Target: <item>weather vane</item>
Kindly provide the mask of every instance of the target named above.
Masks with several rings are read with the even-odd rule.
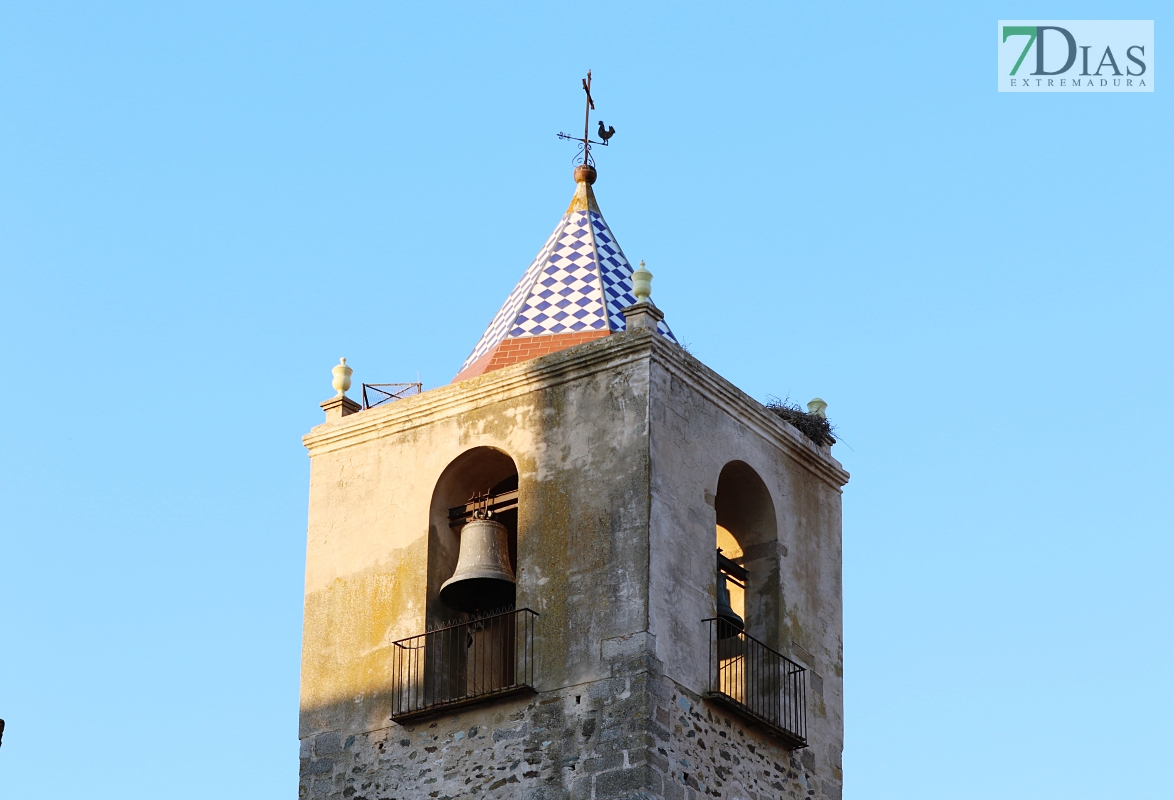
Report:
[[[615,128],[610,126],[605,128],[603,120],[599,120],[597,133],[601,141],[597,141],[589,139],[590,123],[590,112],[595,109],[591,93],[591,71],[588,70],[586,78],[582,80],[582,86],[586,95],[586,102],[584,132],[582,138],[559,132],[558,138],[580,142],[580,149],[576,158],[582,157],[582,164],[594,167],[594,161],[591,155],[591,144],[608,146],[608,141],[615,133]]]

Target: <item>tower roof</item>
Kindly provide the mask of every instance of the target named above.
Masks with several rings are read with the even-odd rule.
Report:
[[[632,279],[633,270],[600,211],[591,186],[595,178],[595,169],[583,166],[575,170],[577,185],[574,197],[555,229],[505,301],[458,372],[454,383],[522,361],[554,352],[627,328],[621,310],[636,303]],[[677,342],[664,320],[658,323],[657,333]]]

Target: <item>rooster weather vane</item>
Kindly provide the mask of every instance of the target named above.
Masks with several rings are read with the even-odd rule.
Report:
[[[582,138],[560,132],[557,138],[580,142],[579,150],[575,158],[585,165],[594,166],[594,161],[591,155],[591,144],[607,146],[611,137],[615,134],[615,128],[611,126],[606,127],[603,121],[599,120],[597,133],[601,141],[597,141],[589,139],[590,125],[590,112],[595,109],[591,93],[591,71],[588,70],[586,78],[582,80],[582,86],[586,95],[586,102],[584,132]]]

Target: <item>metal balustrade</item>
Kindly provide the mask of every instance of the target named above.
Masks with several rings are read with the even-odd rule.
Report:
[[[406,383],[362,384],[362,409],[368,409],[373,408],[386,403],[422,393],[422,383]]]
[[[401,720],[508,694],[534,690],[534,630],[537,613],[527,608],[496,613],[457,623],[393,642],[392,667],[393,719]]]
[[[807,725],[805,701],[805,669],[763,643],[739,630],[724,619],[712,618],[704,621],[709,625],[709,680],[708,697],[755,721],[784,739],[791,748],[807,747]]]

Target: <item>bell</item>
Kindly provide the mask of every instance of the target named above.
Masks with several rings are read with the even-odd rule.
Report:
[[[731,604],[729,588],[725,574],[720,571],[717,574],[717,585],[716,594],[718,623],[717,628],[717,639],[724,639],[732,638],[744,630],[745,626],[744,620],[734,611]]]
[[[466,612],[481,611],[512,605],[515,597],[516,581],[509,557],[509,539],[507,527],[496,521],[474,518],[464,525],[461,532],[459,558],[453,574],[441,587],[439,595],[442,602],[457,610]]]

